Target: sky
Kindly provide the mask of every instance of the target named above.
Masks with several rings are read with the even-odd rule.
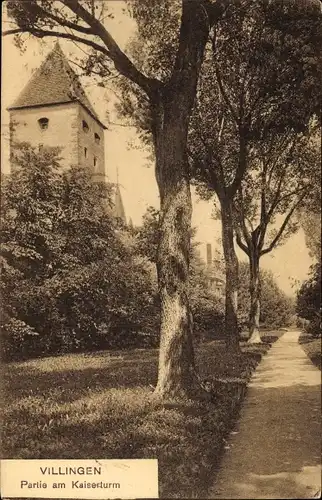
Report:
[[[124,125],[114,113],[115,94],[110,91],[96,86],[90,79],[82,81],[86,92],[102,122],[107,124],[107,112],[114,125],[110,124],[105,132],[106,172],[110,182],[116,182],[117,171],[127,218],[131,218],[134,224],[140,224],[142,217],[148,206],[159,207],[159,199],[153,164],[147,159],[147,152],[140,145],[134,129]],[[25,45],[26,49],[23,54],[14,46],[12,36],[3,37],[2,56],[1,147],[1,162],[3,173],[10,169],[8,160],[9,148],[8,135],[9,113],[5,110],[15,99],[26,84],[32,73],[40,64],[54,45],[55,39],[47,38],[41,42],[30,37]],[[305,242],[303,230],[290,238],[287,243],[262,258],[261,266],[274,272],[279,285],[288,295],[295,294],[294,282],[301,282],[307,278],[309,268],[312,263]],[[197,230],[196,240],[200,242],[201,257],[206,258],[206,243],[211,243],[214,249],[220,248],[221,224],[212,218],[213,202],[200,201],[193,191],[193,215],[192,224]],[[108,20],[107,26],[117,43],[125,51],[128,39],[134,33],[135,25],[122,11],[123,1],[113,0],[108,4],[115,12],[115,18]],[[66,56],[71,59],[81,50],[69,41],[61,40],[60,44]],[[238,257],[242,260],[246,259],[245,255],[237,248]],[[3,30],[8,29],[8,24],[3,24]]]

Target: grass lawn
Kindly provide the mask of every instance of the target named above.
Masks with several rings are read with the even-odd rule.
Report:
[[[201,498],[206,496],[208,487],[213,483],[215,469],[228,431],[236,414],[238,402],[236,387],[244,385],[263,355],[270,348],[268,343],[276,339],[272,332],[266,332],[263,337],[265,344],[248,346],[242,343],[242,354],[228,357],[223,341],[214,341],[200,346],[197,350],[197,360],[202,377],[209,380],[221,380],[223,389],[214,401],[188,401],[184,403],[163,406],[152,398],[153,387],[156,383],[157,369],[157,350],[151,349],[112,352],[102,351],[93,353],[65,355],[12,363],[3,366],[2,385],[3,392],[3,458],[159,458],[160,496],[164,498]]]
[[[317,338],[309,334],[303,333],[299,337],[299,342],[308,357],[309,357],[313,364],[321,370],[322,360],[321,341],[321,337]]]

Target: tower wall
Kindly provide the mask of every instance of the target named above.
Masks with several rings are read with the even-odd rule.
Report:
[[[61,159],[61,163],[63,167],[67,168],[73,165],[79,165],[90,169],[95,180],[103,181],[105,177],[104,150],[104,130],[78,102],[71,102],[52,106],[28,107],[17,109],[10,110],[10,119],[12,128],[11,137],[11,145],[17,142],[27,142],[36,147],[40,145],[62,148]],[[48,127],[43,129],[37,121],[42,118],[48,118]],[[83,126],[83,122],[86,122],[88,128]]]
[[[105,181],[105,162],[104,139],[104,130],[92,116],[85,110],[83,106],[79,105],[78,108],[78,121],[79,125],[78,132],[78,158],[79,164],[88,168],[92,171],[94,180],[101,181]],[[84,130],[83,125],[84,120],[88,126],[88,131]],[[94,137],[96,133],[98,137]],[[85,152],[85,147],[86,149],[86,155]]]
[[[44,106],[32,108],[13,109],[10,111],[11,133],[11,146],[16,142],[28,142],[33,146],[38,146],[41,144],[45,146],[58,147],[62,147],[61,160],[62,166],[67,167],[78,162],[79,148],[78,140],[79,132],[79,104],[75,102],[63,104],[52,106]],[[42,118],[48,118],[48,129],[41,129],[38,120]]]

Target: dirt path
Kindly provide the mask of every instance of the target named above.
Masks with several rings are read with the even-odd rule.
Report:
[[[261,363],[250,383],[237,426],[230,436],[215,484],[208,498],[243,499],[313,498],[321,489],[321,440],[320,436],[321,426],[321,372],[311,363],[298,343],[299,332],[289,331],[284,334],[272,347]]]

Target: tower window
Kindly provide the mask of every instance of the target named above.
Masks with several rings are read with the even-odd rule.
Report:
[[[93,162],[95,168],[97,164],[97,159],[94,155],[94,159]]]
[[[100,142],[100,137],[96,132],[94,135],[95,141],[98,145]]]
[[[87,133],[89,132],[89,127],[86,121],[84,119],[82,122],[82,127],[84,132]]]
[[[45,117],[38,119],[38,123],[41,129],[44,130],[48,128],[49,119]]]
[[[84,153],[85,159],[87,156],[87,149],[88,148],[84,147]]]

